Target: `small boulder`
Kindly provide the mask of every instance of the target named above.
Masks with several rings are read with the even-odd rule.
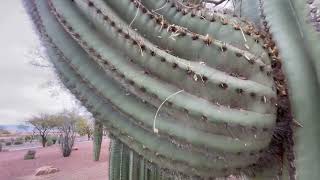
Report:
[[[35,159],[35,157],[36,151],[34,150],[28,150],[26,154],[24,156],[24,160]]]
[[[52,166],[44,166],[39,168],[38,168],[35,173],[35,176],[39,176],[51,174],[61,171],[59,169]]]
[[[78,149],[78,147],[73,147],[72,150],[77,151]]]

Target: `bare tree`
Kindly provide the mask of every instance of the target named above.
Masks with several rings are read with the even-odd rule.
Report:
[[[59,123],[58,128],[60,132],[60,135],[59,140],[62,153],[63,157],[67,157],[71,154],[75,139],[76,135],[76,123],[81,117],[72,112],[65,111],[59,115],[57,119],[59,119]]]

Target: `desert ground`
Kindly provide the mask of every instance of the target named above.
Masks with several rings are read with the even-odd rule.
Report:
[[[60,150],[58,145],[54,145],[49,147],[44,148],[40,147],[36,147],[35,150],[37,151],[35,159],[31,160],[24,160],[23,158],[28,149],[10,151],[8,152],[0,152],[0,180],[108,180],[108,159],[109,141],[108,139],[104,139],[102,146],[100,161],[97,162],[93,161],[93,146],[92,141],[75,142],[75,146],[78,150],[73,151],[70,157],[62,157]],[[59,168],[59,172],[50,175],[42,176],[34,176],[36,169],[43,166],[47,166],[47,165]]]

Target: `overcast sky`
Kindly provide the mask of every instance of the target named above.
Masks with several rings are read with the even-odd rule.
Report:
[[[34,31],[31,23],[22,5],[21,0],[6,0],[8,1],[3,1],[0,7],[0,94],[0,125],[7,124],[17,124],[22,122],[31,116],[42,112],[53,113],[58,112],[64,109],[70,109],[75,107],[74,99],[67,91],[62,89],[58,85],[47,87],[48,81],[54,81],[54,76],[53,71],[48,68],[41,68],[33,66],[29,63],[32,61],[32,53],[39,48],[39,41]],[[56,96],[52,96],[52,91],[60,93]]]

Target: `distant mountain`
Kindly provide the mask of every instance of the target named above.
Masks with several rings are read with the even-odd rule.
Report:
[[[32,132],[33,128],[33,127],[26,125],[0,125],[0,129],[2,128],[11,132]]]

